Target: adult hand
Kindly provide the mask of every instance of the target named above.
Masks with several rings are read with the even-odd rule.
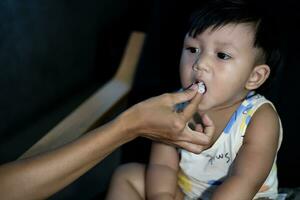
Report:
[[[187,122],[191,119],[196,112],[203,95],[198,92],[196,83],[188,89],[182,92],[165,94],[151,98],[136,105],[126,111],[123,115],[125,115],[126,126],[129,127],[128,132],[129,133],[144,137],[161,142],[171,144],[185,149],[194,153],[200,153],[210,142],[214,132],[214,124],[207,118],[204,119],[204,131],[200,131],[196,130],[194,131],[187,126]],[[179,112],[176,111],[175,106],[180,103],[186,102],[190,101],[183,111]]]

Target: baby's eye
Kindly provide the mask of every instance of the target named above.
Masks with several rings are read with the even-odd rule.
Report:
[[[222,59],[223,60],[227,60],[231,58],[232,58],[232,57],[224,53],[220,52],[218,53],[217,54],[218,58]]]
[[[191,47],[187,47],[186,50],[188,50],[190,53],[194,54],[195,53],[199,53],[200,51],[200,49],[199,48]]]

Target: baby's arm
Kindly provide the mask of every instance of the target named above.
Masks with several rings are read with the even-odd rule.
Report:
[[[146,179],[146,193],[147,199],[151,200],[158,199],[163,200],[167,199],[174,200],[177,188],[177,173],[178,169],[179,157],[177,151],[174,147],[165,144],[159,143],[153,143],[151,153],[149,165],[147,170]]]
[[[252,199],[259,190],[270,172],[277,150],[279,138],[279,121],[276,111],[268,104],[264,104],[255,113],[247,129],[243,143],[234,162],[232,170],[229,177],[225,181],[214,193],[212,200],[236,200],[242,200]]]

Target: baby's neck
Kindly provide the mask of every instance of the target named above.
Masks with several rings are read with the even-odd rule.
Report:
[[[207,112],[206,113],[214,123],[215,127],[215,132],[213,140],[213,143],[217,140],[225,128],[230,119],[233,114],[238,108],[242,102],[241,100],[240,102],[236,102],[236,103],[230,106],[222,107],[224,108],[220,109],[211,110]]]

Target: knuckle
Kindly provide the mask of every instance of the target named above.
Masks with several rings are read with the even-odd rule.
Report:
[[[212,140],[212,139],[208,137],[204,137],[203,139],[202,137],[202,145],[206,146],[211,144]]]
[[[205,146],[210,145],[211,141],[209,140],[204,140],[203,143]]]
[[[196,154],[200,154],[204,149],[203,147],[200,147],[196,149],[195,152]]]
[[[173,121],[173,130],[178,133],[180,133],[184,130],[185,126],[185,124],[182,120],[176,119]]]
[[[207,137],[207,141],[206,139],[207,145],[209,145],[213,143],[213,137]]]
[[[185,99],[189,98],[192,92],[189,90],[187,90],[187,91],[183,93],[184,98],[187,98]]]

